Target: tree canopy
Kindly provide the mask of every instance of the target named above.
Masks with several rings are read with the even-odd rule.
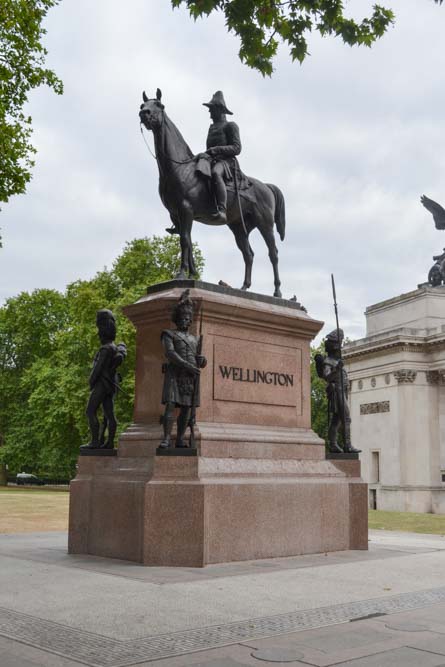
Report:
[[[32,130],[32,118],[24,112],[30,90],[45,84],[61,95],[63,89],[62,84],[53,71],[44,68],[47,52],[41,41],[47,32],[43,27],[43,21],[49,9],[57,4],[60,0],[2,0],[0,4],[0,202],[7,202],[10,196],[24,193],[31,176],[31,170],[34,164],[33,156],[36,152],[30,141]]]
[[[313,31],[317,31],[323,36],[339,36],[345,44],[371,46],[378,38],[382,37],[395,18],[393,11],[378,4],[373,5],[370,15],[359,21],[345,15],[344,1],[338,0],[171,0],[173,7],[185,5],[194,19],[207,16],[216,11],[223,11],[228,29],[239,37],[241,44],[239,55],[241,61],[265,75],[271,75],[273,68],[273,60],[280,42],[284,43],[289,49],[291,58],[302,63],[308,55],[308,35]],[[433,0],[438,4],[442,4],[442,0]]]
[[[116,410],[120,433],[131,422],[133,409],[135,353],[135,333],[133,325],[122,313],[122,306],[133,302],[144,294],[148,285],[173,278],[180,268],[180,250],[178,237],[156,237],[140,239],[128,243],[109,271],[105,269],[89,280],[79,280],[68,285],[64,293],[48,289],[39,289],[10,298],[0,310],[0,440],[4,443],[0,450],[0,463],[7,463],[11,473],[26,471],[54,478],[68,478],[73,475],[80,445],[88,442],[88,427],[85,412],[89,392],[88,379],[94,354],[100,345],[95,324],[96,310],[110,307],[117,319],[117,342],[124,341],[128,350],[128,356],[122,368],[122,393],[117,397]],[[203,269],[203,257],[196,246],[194,251],[198,272]]]
[[[310,368],[311,380],[311,419],[312,429],[322,438],[327,442],[328,428],[328,405],[326,391],[326,384],[324,380],[318,377],[315,362],[315,355],[319,353],[324,355],[325,351],[323,343],[318,346],[311,348],[311,364]]]

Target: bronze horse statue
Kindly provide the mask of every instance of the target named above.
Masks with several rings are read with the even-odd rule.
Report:
[[[208,181],[197,172],[196,168],[199,157],[194,155],[177,128],[167,115],[161,100],[162,94],[158,88],[156,98],[150,99],[143,92],[143,103],[140,108],[139,116],[142,124],[153,132],[156,156],[159,172],[159,192],[162,202],[169,212],[172,221],[180,235],[181,255],[181,264],[177,279],[185,279],[196,273],[191,238],[192,224],[194,220],[209,225],[222,224],[215,221],[215,202]],[[249,233],[257,227],[266,242],[274,274],[274,297],[281,297],[280,282],[278,267],[278,253],[274,236],[274,223],[282,241],[285,234],[285,207],[284,198],[278,187],[249,177],[250,187],[241,191],[237,187],[228,189],[227,212],[227,225],[233,233],[238,247],[242,253],[245,264],[245,275],[241,290],[247,290],[251,285],[251,276],[254,253],[249,243]],[[235,187],[237,177],[235,168]]]

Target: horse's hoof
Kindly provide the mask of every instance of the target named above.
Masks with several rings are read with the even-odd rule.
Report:
[[[278,298],[282,298],[282,294],[281,290],[277,289],[274,293],[274,297]]]
[[[180,272],[175,276],[175,280],[185,280],[188,278],[188,274],[184,272]]]
[[[240,288],[241,290],[242,291],[246,291],[248,290],[250,286],[243,284],[244,285]]]

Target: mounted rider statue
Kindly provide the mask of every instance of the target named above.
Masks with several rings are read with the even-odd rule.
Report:
[[[226,120],[226,114],[233,115],[231,111],[226,107],[222,91],[217,91],[213,96],[210,102],[203,104],[208,107],[212,121],[207,135],[206,152],[199,157],[211,160],[211,179],[216,202],[217,213],[212,217],[223,225],[227,222],[227,193],[226,182],[234,179],[235,164],[233,158],[241,153],[241,144],[238,124]],[[196,170],[203,170],[199,162]]]
[[[197,155],[196,172],[201,175],[210,179],[217,210],[212,216],[216,224],[227,224],[227,181],[233,184],[237,174],[237,164],[234,158],[241,153],[241,143],[239,129],[237,124],[226,119],[226,115],[233,115],[226,105],[222,91],[216,91],[209,103],[203,103],[209,110],[212,121],[207,135],[206,152]],[[179,233],[176,226],[165,229],[171,234]],[[240,187],[246,187],[243,183]]]
[[[249,242],[249,234],[256,229],[260,232],[267,246],[274,277],[274,296],[280,298],[281,294],[278,264],[278,253],[274,233],[275,227],[282,241],[285,235],[285,204],[283,194],[277,186],[243,174],[239,168],[237,157],[242,150],[238,126],[226,117],[233,114],[226,105],[222,91],[217,91],[209,102],[204,104],[209,110],[212,121],[208,133],[205,153],[194,154],[173,122],[167,114],[162,98],[162,92],[158,87],[155,98],[150,98],[143,92],[143,104],[139,107],[140,124],[153,133],[156,159],[159,173],[159,195],[170,216],[173,226],[167,232],[180,234],[181,262],[176,279],[185,279],[196,274],[191,233],[194,221],[211,226],[227,225],[233,234],[244,261],[244,279],[241,289],[246,291],[251,285],[254,254]]]

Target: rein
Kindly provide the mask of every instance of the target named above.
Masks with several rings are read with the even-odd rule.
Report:
[[[181,161],[176,160],[172,158],[167,155],[161,150],[162,157],[171,162],[180,165],[189,163],[195,160],[195,156],[185,160]],[[155,160],[158,161],[158,157],[151,149],[147,141],[143,132],[143,124],[140,120],[140,129],[142,137],[150,153]],[[164,115],[162,115],[162,126],[164,123]]]

